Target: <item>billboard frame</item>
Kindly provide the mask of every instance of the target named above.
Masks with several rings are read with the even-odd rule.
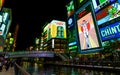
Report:
[[[77,9],[79,10],[75,12],[76,22],[77,32],[78,36],[76,37],[78,37],[77,41],[79,46],[78,47],[78,52],[82,54],[93,53],[93,52],[97,52],[104,49],[102,47],[102,42],[100,36],[99,29],[96,22],[95,15],[93,8],[92,3],[93,2],[89,1],[87,2],[82,6],[80,7],[82,8]],[[78,19],[78,14],[82,12],[85,8],[89,6],[90,4],[91,10],[88,12],[91,13],[94,24],[94,29],[96,33],[97,41],[99,46],[97,47],[86,49],[81,49],[81,45],[80,41],[79,37],[80,39],[78,31],[77,20],[78,20],[77,17]],[[85,13],[84,17],[86,15]],[[81,19],[83,17],[82,15]]]

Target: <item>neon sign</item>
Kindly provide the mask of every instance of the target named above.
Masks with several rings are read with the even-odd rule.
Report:
[[[116,22],[116,23],[111,24],[105,27],[101,28],[100,29],[101,36],[103,41],[106,40],[108,40],[120,37],[120,22]]]

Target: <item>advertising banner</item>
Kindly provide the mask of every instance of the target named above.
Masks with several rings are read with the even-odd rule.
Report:
[[[46,37],[46,41],[50,40],[52,38],[65,38],[66,40],[66,23],[62,21],[54,20],[53,20],[44,28],[44,32]]]
[[[76,34],[77,31],[76,28],[74,15],[73,15],[68,18],[68,23],[67,21],[68,25],[67,23],[68,27],[67,25],[68,29],[68,42],[70,43],[78,41],[76,40],[77,36],[77,32]]]
[[[120,21],[118,22],[116,22],[107,26],[100,28],[100,30],[102,41],[110,40],[115,38],[119,38],[120,36]]]
[[[100,38],[98,37],[100,37],[98,32],[96,31],[98,31],[95,20],[95,16],[93,14],[92,7],[90,2],[88,2],[88,4],[87,2],[85,6],[84,4],[84,6],[80,8],[80,10],[76,12],[77,19],[77,23],[78,35],[78,40],[80,44],[80,49],[79,49],[82,53],[82,51],[86,51],[87,52],[92,51],[101,47],[101,45]]]
[[[71,0],[69,4],[67,6],[66,4],[67,12],[67,16],[69,17],[74,14],[74,7],[73,0]]]
[[[10,27],[12,18],[11,9],[7,8],[3,8],[0,14],[0,35],[4,37],[5,39],[7,34],[8,33],[9,27]]]
[[[97,12],[105,7],[115,2],[115,1],[117,1],[117,0],[92,0],[93,5],[95,12]],[[118,1],[120,1],[118,0]]]
[[[96,13],[96,18],[98,25],[100,25],[109,21],[111,21],[119,17],[120,17],[120,3],[118,1],[111,4],[112,5],[107,6],[103,9]]]

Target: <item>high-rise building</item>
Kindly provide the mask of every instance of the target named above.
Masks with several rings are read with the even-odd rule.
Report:
[[[43,42],[44,46],[43,44],[43,49],[47,51],[53,51],[59,53],[63,53],[67,52],[67,44],[66,29],[66,23],[62,21],[54,20],[53,20],[45,26],[43,32]]]

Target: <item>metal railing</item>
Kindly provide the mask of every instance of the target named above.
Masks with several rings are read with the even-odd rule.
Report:
[[[15,64],[15,65],[19,71],[20,71],[21,75],[30,75],[28,72],[21,67],[16,63]]]

